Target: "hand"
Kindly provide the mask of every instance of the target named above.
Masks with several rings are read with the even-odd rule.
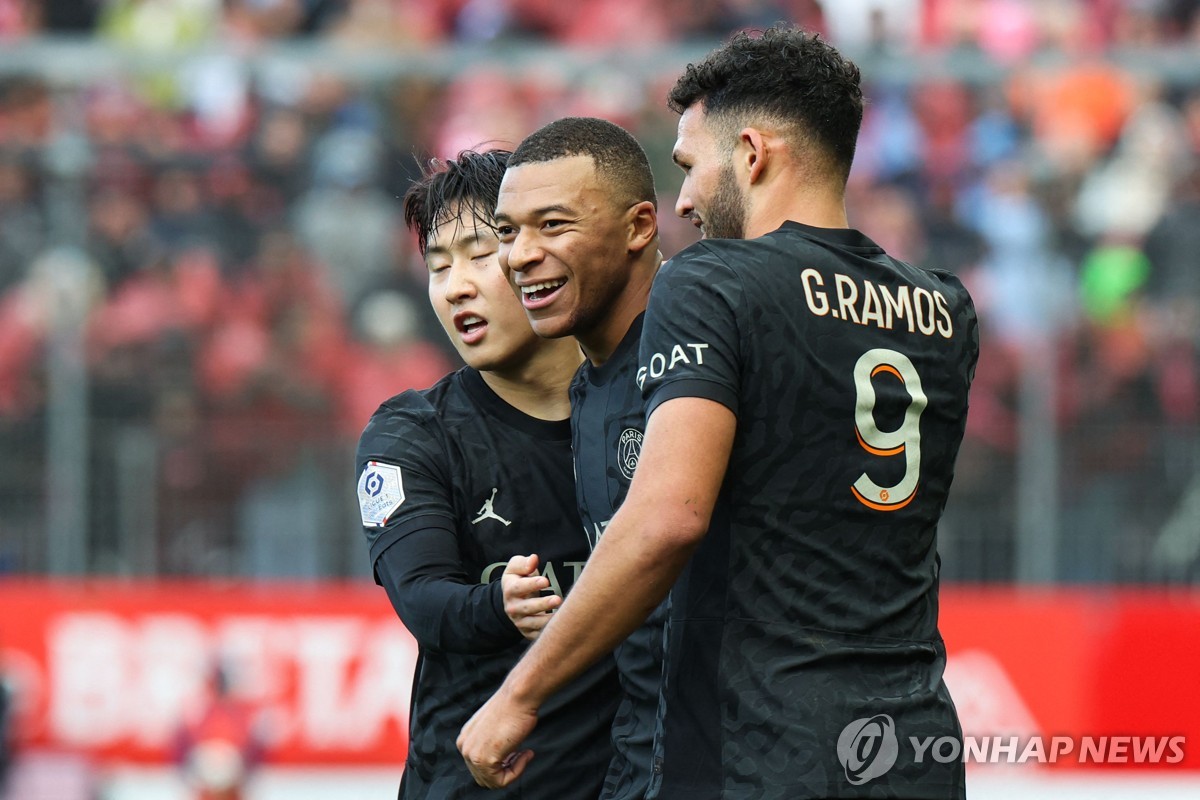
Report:
[[[554,594],[542,596],[541,592],[550,586],[549,579],[537,574],[538,556],[534,554],[529,556],[515,556],[510,559],[501,578],[501,585],[505,612],[525,638],[534,641],[551,618],[551,612],[562,603],[562,598]]]
[[[518,750],[519,745],[533,732],[537,722],[537,708],[518,704],[503,687],[469,719],[459,734],[456,744],[477,784],[486,788],[503,788],[519,778],[534,755],[531,749]]]

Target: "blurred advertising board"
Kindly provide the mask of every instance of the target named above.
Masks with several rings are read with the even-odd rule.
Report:
[[[18,744],[84,752],[100,760],[167,762],[181,723],[204,699],[210,671],[218,664],[227,671],[232,693],[256,708],[270,762],[289,764],[372,764],[401,762],[407,747],[407,719],[416,648],[379,588],[374,585],[278,583],[0,581],[0,667],[16,690]]]
[[[1016,762],[1028,750],[1026,761],[1064,767],[1200,770],[1200,592],[1189,590],[1133,589],[1102,586],[1088,589],[1040,588],[968,588],[955,586],[942,589],[940,626],[949,657],[946,675],[966,736],[977,740],[976,762],[1013,760],[1004,751],[998,759],[979,758],[985,739],[1018,736]]]
[[[202,698],[211,668],[219,662],[228,670],[232,691],[259,711],[271,763],[304,765],[395,765],[403,760],[415,646],[378,587],[365,583],[251,583],[0,580],[0,668],[18,695],[18,744],[84,753],[96,759],[151,763],[169,762],[179,723]],[[1097,588],[1093,591],[950,587],[942,590],[941,628],[950,652],[946,676],[964,725],[964,753],[936,740],[897,733],[926,757],[961,757],[979,763],[1200,770],[1200,593]]]

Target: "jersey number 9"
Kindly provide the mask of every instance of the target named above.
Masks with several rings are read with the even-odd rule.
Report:
[[[920,417],[928,402],[915,367],[907,356],[888,348],[878,348],[867,351],[859,358],[854,369],[856,393],[855,426],[858,444],[870,454],[882,457],[904,457],[905,471],[899,482],[891,486],[880,487],[864,471],[851,487],[851,491],[859,502],[872,509],[887,512],[899,510],[909,504],[917,492],[921,458]],[[900,426],[894,431],[880,431],[874,416],[877,399],[872,379],[880,375],[891,376],[902,384],[910,399]]]

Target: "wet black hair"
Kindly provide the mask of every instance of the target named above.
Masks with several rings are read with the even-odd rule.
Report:
[[[454,221],[461,224],[492,223],[500,185],[512,154],[506,150],[497,149],[483,152],[468,150],[460,152],[456,158],[448,160],[430,159],[423,169],[421,178],[412,184],[406,193],[403,202],[405,223],[416,234],[420,251],[424,256],[430,239],[441,225]]]

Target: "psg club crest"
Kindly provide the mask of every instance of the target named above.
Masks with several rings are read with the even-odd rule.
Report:
[[[637,429],[629,428],[623,431],[618,442],[618,463],[621,473],[627,480],[631,480],[639,461],[643,438],[643,433]]]
[[[405,499],[400,468],[394,465],[369,460],[365,466],[358,483],[358,497],[363,525],[367,527],[383,527]]]

